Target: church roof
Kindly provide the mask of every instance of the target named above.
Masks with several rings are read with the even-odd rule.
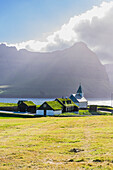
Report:
[[[86,98],[84,97],[80,98],[82,99],[76,99],[80,102],[79,103],[83,102],[87,102]]]
[[[78,94],[82,93],[82,88],[80,83],[79,89],[78,87],[77,93],[80,93]]]
[[[71,94],[70,98],[73,102],[78,103],[83,102],[87,102],[87,99],[84,97],[79,96],[78,94],[78,96],[75,94]]]
[[[69,97],[74,103],[78,103],[79,102],[75,96],[77,95],[75,94],[71,94],[71,96]]]

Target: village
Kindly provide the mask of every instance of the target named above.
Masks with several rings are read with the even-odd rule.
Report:
[[[47,115],[56,115],[67,112],[71,112],[78,113],[79,108],[83,108],[85,109],[87,108],[88,102],[83,95],[82,89],[81,85],[80,85],[76,93],[75,94],[71,94],[70,97],[67,97],[57,98],[53,101],[49,101],[45,102],[38,108],[38,112],[37,114],[46,116]]]
[[[102,106],[92,105],[88,105],[88,101],[84,96],[84,95],[81,84],[80,84],[75,94],[71,93],[69,97],[65,97],[57,98],[53,100],[48,101],[44,101],[41,105],[36,105],[33,101],[23,100],[19,100],[17,104],[10,104],[8,105],[4,103],[4,106],[0,106],[0,114],[7,114],[31,116],[36,116],[34,117],[41,116],[45,116],[43,117],[50,116],[65,116],[63,115],[71,116],[87,115],[91,115],[106,114],[112,114],[113,112],[113,108],[109,106]]]
[[[77,114],[80,108],[81,109],[87,109],[88,103],[88,102],[85,98],[83,94],[82,87],[80,83],[78,90],[75,94],[71,94],[70,97],[68,97],[56,98],[55,100],[51,101],[46,101],[40,105],[38,105],[38,106],[31,101],[23,100],[19,100],[17,104],[17,106],[7,107],[0,107],[0,110],[4,111],[4,113],[8,111],[8,113],[15,111],[21,114],[22,113],[32,114],[38,116],[50,116],[59,115],[63,113],[70,113],[72,112]]]

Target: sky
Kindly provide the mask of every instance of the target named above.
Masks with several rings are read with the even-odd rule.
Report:
[[[49,51],[60,50],[68,47],[72,45],[77,42],[82,41],[86,43],[90,49],[97,53],[103,60],[106,60],[106,55],[109,59],[113,58],[112,54],[113,34],[113,0],[69,0],[0,0],[0,42],[6,44],[10,46],[16,46],[17,50],[24,48],[30,51],[37,51],[44,52]]]

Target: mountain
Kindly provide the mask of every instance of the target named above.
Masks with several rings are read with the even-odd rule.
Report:
[[[81,43],[77,43],[71,47],[64,50],[52,52],[42,53],[36,52],[32,52],[25,50],[21,50],[17,51],[16,47],[8,47],[2,43],[0,46],[0,78],[1,76],[0,85],[0,97],[55,97],[68,96],[72,93],[75,93],[80,83],[82,83],[83,89],[86,97],[91,97],[89,98],[97,97],[95,98],[102,97],[108,97],[110,93],[110,85],[108,77],[106,71],[104,67],[100,62],[96,54],[91,51],[84,43],[80,42]]]
[[[109,64],[105,64],[105,66],[109,79],[111,84],[113,85],[113,63]]]

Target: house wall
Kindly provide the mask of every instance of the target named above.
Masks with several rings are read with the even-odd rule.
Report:
[[[46,110],[46,115],[49,116],[53,116],[54,115],[54,111],[52,110]]]
[[[48,116],[52,116],[57,114],[57,115],[62,113],[62,110],[55,111],[51,110],[46,110],[46,115]],[[44,110],[37,110],[36,115],[44,115]]]
[[[54,115],[58,115],[62,113],[62,110],[58,110],[60,111],[54,111]]]
[[[69,106],[63,108],[63,113],[66,112],[74,112],[78,111],[78,107],[74,106],[69,107]]]
[[[43,117],[44,113],[44,110],[37,110],[36,113],[36,115],[42,115]]]
[[[27,112],[28,106],[26,104],[22,103],[18,105],[18,110],[21,112]]]
[[[32,113],[36,113],[36,106],[29,106],[27,110],[28,112]]]
[[[79,108],[87,108],[87,102],[81,102],[78,104]]]

